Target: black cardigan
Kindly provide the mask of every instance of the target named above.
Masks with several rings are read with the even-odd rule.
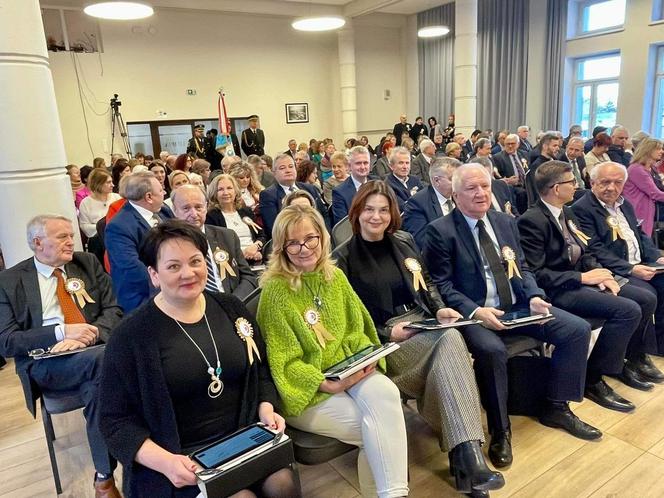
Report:
[[[160,362],[158,346],[151,332],[164,316],[158,314],[151,299],[122,321],[114,331],[106,348],[100,392],[101,430],[111,454],[123,464],[123,491],[126,498],[141,497],[172,497],[175,489],[166,476],[143,466],[134,461],[137,451],[148,437],[167,451],[178,454],[181,450],[174,410]],[[229,294],[209,294],[226,312],[233,324],[239,316],[248,319],[254,330],[254,339],[259,350],[262,361],[255,361],[250,367],[248,362],[240,410],[237,424],[239,428],[258,421],[258,403],[266,401],[277,407],[277,393],[270,374],[265,346],[255,319],[238,299]]]
[[[204,224],[208,224],[224,228],[228,228],[222,212],[218,208],[214,208],[209,210]],[[253,227],[249,226],[252,239],[255,242],[260,241],[264,247],[266,241],[266,237],[263,229],[255,230]],[[237,210],[241,218],[249,217],[253,221],[255,222],[255,216],[253,212],[250,208],[242,207]]]

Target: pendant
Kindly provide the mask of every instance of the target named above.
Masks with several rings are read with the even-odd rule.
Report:
[[[212,380],[208,388],[208,395],[212,398],[217,398],[222,392],[224,388],[223,382],[216,376],[212,376]]]
[[[320,309],[323,305],[322,299],[319,296],[315,296],[313,300],[315,305],[317,309]]]

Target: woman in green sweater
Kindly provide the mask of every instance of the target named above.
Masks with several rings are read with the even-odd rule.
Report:
[[[273,231],[273,250],[268,268],[261,280],[262,290],[257,317],[265,338],[271,371],[282,400],[288,423],[299,429],[334,438],[359,447],[358,473],[363,496],[399,497],[408,495],[406,431],[398,388],[387,378],[376,370],[384,370],[384,360],[341,381],[326,380],[323,371],[369,345],[380,343],[371,317],[352,289],[343,272],[334,266],[330,256],[330,241],[323,219],[317,211],[308,207],[292,206],[282,210],[276,219]]]

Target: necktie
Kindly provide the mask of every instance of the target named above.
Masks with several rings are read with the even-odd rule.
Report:
[[[151,219],[151,226],[154,227],[155,227],[160,224],[162,220],[160,216],[156,213],[154,213]]]
[[[495,247],[491,238],[486,230],[483,220],[479,220],[477,224],[480,246],[486,260],[493,275],[500,303],[500,308],[504,311],[510,311],[512,304],[512,299],[511,295],[510,284],[501,261],[500,257],[496,251]]]
[[[291,193],[295,192],[297,190],[294,185],[289,187],[288,192]]]
[[[443,213],[444,215],[448,214],[453,210],[455,206],[453,201],[450,199],[448,199],[445,203],[445,211],[447,211]]]
[[[216,293],[220,291],[216,283],[215,275],[214,270],[212,259],[209,253],[206,256],[207,275],[207,279],[205,287],[207,291]]]
[[[513,154],[510,156],[516,173],[519,179],[519,183],[522,185],[526,184],[525,183],[525,172],[523,167],[516,154]]]
[[[581,248],[574,238],[572,237],[566,224],[564,213],[563,214],[562,210],[558,218],[561,228],[564,237],[567,244],[567,249],[568,257],[572,265],[575,266],[581,256]]]
[[[576,159],[575,159],[571,161],[574,176],[577,182],[577,188],[582,188],[583,184],[584,184],[580,172]]]
[[[76,324],[87,323],[86,320],[81,311],[77,306],[71,296],[66,290],[64,276],[62,270],[56,267],[53,272],[57,279],[56,293],[64,318],[65,324]]]

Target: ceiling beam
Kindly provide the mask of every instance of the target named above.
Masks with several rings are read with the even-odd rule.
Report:
[[[375,12],[381,9],[401,2],[401,0],[353,0],[344,6],[343,15],[349,18],[357,17]]]

